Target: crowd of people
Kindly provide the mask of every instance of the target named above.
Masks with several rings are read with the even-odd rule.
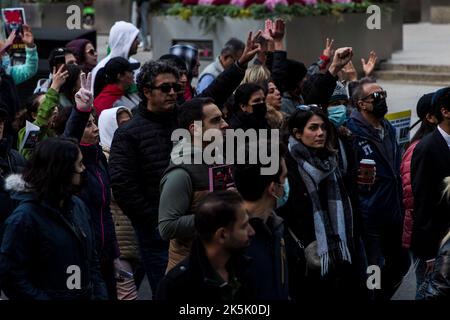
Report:
[[[109,54],[99,62],[95,45],[84,39],[73,40],[64,47],[53,49],[48,58],[50,75],[38,81],[32,97],[23,97],[16,87],[37,73],[38,54],[30,26],[0,43],[0,288],[9,300],[138,300],[139,287],[146,275],[154,300],[205,302],[294,300],[346,300],[379,301],[390,300],[413,263],[416,275],[418,299],[450,299],[450,86],[425,95],[417,102],[418,129],[405,151],[398,146],[395,129],[385,117],[388,111],[387,94],[373,76],[377,60],[375,51],[361,61],[364,75],[361,79],[352,63],[352,47],[334,48],[333,40],[328,38],[323,51],[311,66],[290,58],[283,45],[285,25],[283,19],[267,20],[264,30],[249,32],[245,42],[235,38],[229,39],[217,58],[200,73],[199,51],[194,45],[178,44],[167,49],[167,55],[141,64],[135,58],[141,37],[149,49],[147,41],[133,24],[121,20],[112,26],[109,36]],[[237,147],[247,156],[256,146],[277,144],[277,169],[269,175],[260,173],[269,165],[261,160],[231,163],[233,187],[211,189],[211,172],[218,164],[178,161],[196,158],[212,145],[204,136],[209,129],[224,133],[230,129],[274,131],[279,139],[258,136]],[[7,51],[18,35],[26,45],[26,62],[13,65]],[[381,282],[370,286],[369,266],[379,266]],[[174,143],[172,133],[177,129],[185,129],[191,136]],[[30,140],[29,122],[40,129]]]

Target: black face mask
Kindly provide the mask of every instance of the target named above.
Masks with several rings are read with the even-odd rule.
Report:
[[[259,103],[251,105],[253,106],[253,113],[256,118],[260,119],[264,119],[266,115],[267,111],[267,107],[265,103],[263,102],[264,103]]]
[[[386,114],[388,110],[386,99],[383,98],[383,99],[373,101],[373,107],[372,114],[379,119],[383,118]]]

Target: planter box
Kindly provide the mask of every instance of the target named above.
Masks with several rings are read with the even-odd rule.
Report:
[[[353,60],[356,68],[361,70],[360,58],[367,58],[371,50],[375,50],[380,60],[389,60],[394,49],[402,49],[402,27],[401,22],[393,23],[392,12],[382,15],[382,30],[369,30],[366,26],[367,14],[344,14],[340,22],[335,16],[321,16],[294,18],[287,22],[286,29],[285,43],[289,58],[300,60],[308,65],[316,61],[324,47],[326,37],[331,37],[335,39],[335,46],[353,46],[355,53]],[[217,23],[215,30],[207,33],[199,27],[200,17],[192,17],[188,22],[173,16],[154,16],[152,20],[152,37],[155,59],[166,53],[174,42],[182,40],[186,42],[193,41],[211,41],[213,57],[218,56],[224,44],[230,37],[236,37],[244,41],[249,30],[256,31],[264,28],[264,20],[244,19],[235,19],[227,17]],[[206,66],[210,61],[204,59],[201,63],[202,67]]]

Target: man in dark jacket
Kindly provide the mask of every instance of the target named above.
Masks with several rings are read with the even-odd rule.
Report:
[[[8,113],[3,103],[0,103],[0,205],[0,226],[12,212],[14,208],[12,201],[8,192],[4,188],[5,180],[7,176],[13,173],[20,173],[23,169],[25,165],[25,159],[15,150],[11,148],[11,139],[8,139],[6,132],[8,125]]]
[[[171,134],[176,127],[176,88],[178,84],[178,71],[166,62],[158,61],[150,61],[143,65],[137,79],[138,88],[142,100],[134,117],[116,131],[112,144],[109,164],[111,176],[111,184],[114,196],[119,206],[130,219],[136,231],[140,249],[143,265],[148,277],[153,294],[155,294],[159,282],[164,275],[167,264],[167,257],[168,243],[160,238],[158,227],[159,186],[161,177],[168,164],[172,147]]]
[[[254,299],[253,286],[249,276],[249,258],[243,256],[243,252],[249,245],[254,232],[249,223],[249,218],[243,206],[242,198],[236,193],[232,191],[221,191],[216,193],[210,193],[200,202],[195,217],[195,226],[198,236],[194,242],[189,256],[168,273],[161,282],[157,295],[157,299],[170,301],[217,302],[250,300]]]
[[[434,113],[438,121],[438,125],[434,132],[424,137],[414,150],[411,163],[411,179],[414,198],[413,227],[411,238],[411,249],[416,257],[426,264],[425,270],[422,270],[421,281],[433,267],[434,261],[439,249],[439,244],[450,226],[450,204],[442,195],[444,188],[444,178],[450,176],[450,86],[437,91],[433,96],[432,105]]]
[[[376,162],[376,174],[373,185],[360,186],[359,192],[360,208],[363,221],[363,239],[366,250],[369,265],[377,265],[382,268],[380,298],[389,299],[395,292],[409,266],[409,259],[401,246],[401,242],[403,219],[402,188],[400,170],[401,153],[397,143],[395,131],[392,126],[384,117],[388,110],[386,102],[386,93],[377,83],[366,83],[357,88],[354,93],[353,99],[357,104],[357,110],[353,111],[346,127],[351,130],[355,138],[353,144],[359,162],[363,159],[370,159]]]
[[[278,157],[279,165],[277,172],[271,175],[261,175],[262,164],[253,164],[235,165],[234,177],[237,190],[244,199],[244,205],[250,218],[250,224],[255,231],[255,236],[247,252],[248,256],[254,260],[251,266],[251,275],[256,287],[257,300],[285,300],[289,299],[288,269],[284,236],[284,220],[274,212],[275,208],[282,205],[287,196],[287,170],[284,158]],[[251,142],[246,151],[256,147]]]
[[[168,243],[161,239],[158,229],[158,212],[160,197],[160,182],[164,172],[169,164],[170,156],[173,145],[171,138],[172,131],[177,128],[177,122],[176,107],[178,83],[178,71],[166,61],[150,61],[143,66],[137,80],[138,89],[142,100],[134,117],[116,131],[111,148],[110,167],[112,190],[119,206],[132,222],[136,230],[144,266],[154,294],[159,282],[166,271]],[[243,54],[239,60],[224,72],[202,93],[202,97],[212,97],[219,107],[224,103],[239,84],[244,76],[247,65],[253,58],[259,50],[253,39],[249,38]]]

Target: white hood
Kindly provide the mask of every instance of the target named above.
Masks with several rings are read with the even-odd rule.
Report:
[[[137,62],[137,60],[128,57],[129,52],[132,45],[139,33],[139,29],[138,29],[132,24],[128,22],[122,21],[117,21],[112,27],[109,34],[109,47],[111,51],[109,55],[102,59],[92,71],[92,82],[91,89],[93,92],[95,78],[97,73],[100,68],[104,67],[107,62],[112,58],[117,57],[122,57],[127,59],[131,62]],[[135,71],[136,75],[139,69]]]
[[[125,107],[113,107],[115,108],[106,109],[101,113],[98,121],[98,125],[100,137],[100,144],[104,147],[110,149],[114,135],[114,134],[118,127],[117,118],[117,114],[120,109],[129,109]],[[131,116],[131,111],[130,114]]]

